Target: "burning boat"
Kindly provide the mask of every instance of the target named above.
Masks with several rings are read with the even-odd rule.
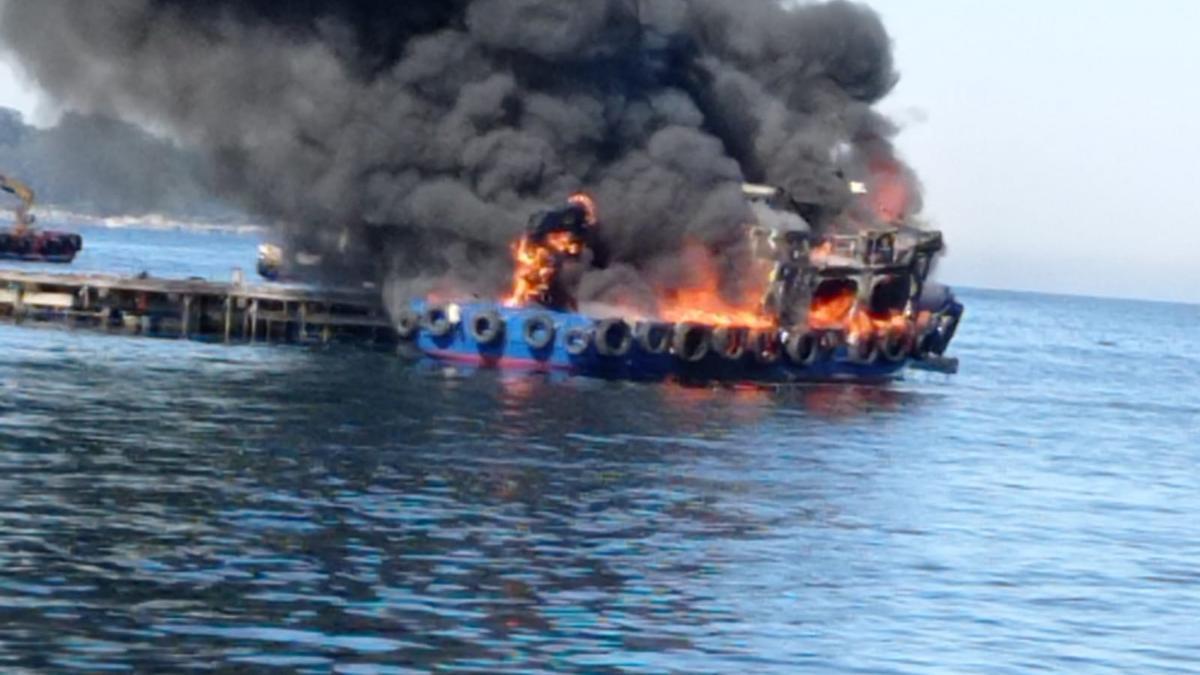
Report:
[[[928,280],[936,257],[944,248],[941,234],[900,225],[814,238],[807,223],[816,216],[780,189],[747,184],[742,191],[758,212],[768,215],[746,229],[759,283],[748,284],[758,293],[734,304],[717,293],[715,273],[701,274],[697,287],[679,289],[655,312],[599,315],[580,310],[561,270],[565,263],[579,261],[602,267],[608,255],[598,243],[595,204],[585,195],[574,195],[564,208],[534,216],[525,236],[514,246],[515,270],[511,295],[501,302],[413,302],[398,319],[398,333],[427,355],[442,360],[571,372],[586,376],[622,379],[781,383],[811,381],[883,381],[897,377],[909,365],[952,373],[957,362],[944,356],[964,309],[949,290]]]
[[[18,179],[0,173],[0,189],[17,197],[21,201],[15,209],[16,218],[12,227],[0,231],[0,259],[55,263],[71,263],[82,248],[82,239],[78,234],[52,231],[38,231],[33,227],[37,219],[31,212],[35,196],[33,190]]]

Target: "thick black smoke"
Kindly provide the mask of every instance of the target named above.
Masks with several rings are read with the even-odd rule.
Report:
[[[100,216],[163,214],[212,221],[235,217],[238,212],[207,194],[203,180],[204,166],[195,155],[134,125],[102,116],[66,113],[54,127],[40,128],[26,124],[21,114],[14,110],[0,107],[0,171],[16,177],[36,189],[37,205],[58,207]],[[6,223],[8,207],[17,203],[15,197],[0,201],[0,223]]]
[[[449,276],[468,288],[496,294],[508,281],[509,247],[532,210],[560,202],[571,191],[585,187],[598,198],[606,238],[621,265],[584,286],[600,294],[656,276],[684,273],[671,260],[687,238],[729,251],[749,213],[738,188],[743,180],[773,183],[836,212],[850,199],[842,171],[877,160],[891,163],[890,126],[871,108],[896,82],[889,37],[873,10],[844,1],[786,7],[775,0],[162,0],[9,0],[0,10],[0,39],[44,88],[70,108],[157,125],[205,151],[224,194],[275,220],[298,243],[386,264],[379,272],[401,281]]]

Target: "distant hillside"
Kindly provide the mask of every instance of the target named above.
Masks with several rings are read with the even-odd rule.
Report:
[[[237,212],[230,205],[214,201],[205,190],[200,162],[195,156],[167,141],[157,138],[130,124],[109,118],[67,113],[54,128],[42,129],[26,124],[20,112],[0,106],[0,169],[28,183],[37,193],[39,203],[102,216],[147,214],[151,213],[200,218],[226,218]]]

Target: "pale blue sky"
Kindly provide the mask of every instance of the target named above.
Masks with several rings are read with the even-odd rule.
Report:
[[[951,249],[940,272],[948,283],[1200,302],[1200,186],[1195,186],[1200,143],[1200,1],[1148,0],[1142,3],[1076,0],[1019,1],[983,3],[948,0],[873,0],[895,40],[902,83],[882,107],[905,123],[898,145],[926,182],[926,216],[946,233]],[[35,111],[37,97],[0,64],[0,104]]]
[[[986,3],[945,0],[876,0],[870,3],[881,13],[894,38],[902,82],[883,108],[910,117],[909,109],[921,110],[926,121],[908,126],[898,144],[925,180],[927,215],[946,232],[951,249],[942,269],[945,280],[965,284],[1200,302],[1200,186],[1196,185],[1200,140],[1200,3],[1181,0],[1114,2],[1106,0],[1018,0]]]

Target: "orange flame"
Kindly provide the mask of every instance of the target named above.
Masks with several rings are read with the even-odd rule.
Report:
[[[531,240],[528,236],[522,237],[514,247],[515,270],[513,278],[513,290],[503,304],[507,307],[515,307],[537,302],[547,294],[557,271],[557,261],[560,256],[577,257],[582,252],[582,243],[571,232],[555,232],[546,236],[543,242],[537,243]]]
[[[826,240],[819,245],[813,248],[810,252],[810,260],[816,264],[823,262],[833,255],[833,245],[831,241]]]
[[[717,256],[706,246],[697,242],[686,243],[681,258],[688,279],[685,283],[655,289],[657,318],[669,322],[772,330],[778,325],[778,318],[764,309],[763,300],[772,278],[765,269],[742,270],[744,278],[752,280],[742,285],[739,298],[731,298],[722,292],[722,278]],[[515,267],[511,292],[503,302],[509,308],[545,301],[563,258],[577,258],[583,253],[583,240],[572,232],[552,232],[538,242],[525,235],[513,245]],[[813,299],[808,320],[810,328],[821,330],[845,330],[852,339],[895,333],[913,335],[914,323],[905,311],[892,311],[882,315],[874,314],[859,306],[856,288],[848,286],[832,294]],[[584,208],[589,226],[595,225],[595,204],[587,194],[577,193],[568,200]],[[820,264],[834,254],[833,244],[827,240],[811,251],[811,261]],[[630,307],[631,316],[643,313]]]
[[[856,338],[887,335],[892,333],[905,334],[909,332],[909,320],[903,312],[892,312],[882,316],[873,315],[860,310],[853,315],[850,327],[850,336]]]
[[[659,315],[664,320],[677,323],[688,322],[714,326],[733,326],[759,329],[772,328],[777,321],[763,312],[761,302],[769,280],[766,274],[754,275],[763,281],[757,284],[749,284],[739,299],[731,300],[723,297],[719,287],[721,279],[713,255],[702,245],[693,243],[686,246],[683,259],[689,264],[690,282],[685,286],[668,290],[660,290],[658,299]]]
[[[846,288],[841,291],[826,297],[814,298],[809,315],[809,327],[817,330],[844,329],[852,339],[861,339],[865,337],[880,336],[895,332],[900,334],[911,333],[910,319],[904,311],[892,311],[882,315],[873,314],[858,306],[856,294],[853,288]]]
[[[585,192],[578,192],[571,195],[568,199],[568,203],[579,206],[584,210],[586,223],[590,226],[596,225],[597,221],[597,207],[593,198]]]
[[[815,329],[824,329],[845,328],[850,323],[850,319],[856,303],[856,295],[852,289],[848,288],[839,293],[826,297],[814,298],[809,315],[809,325]]]

